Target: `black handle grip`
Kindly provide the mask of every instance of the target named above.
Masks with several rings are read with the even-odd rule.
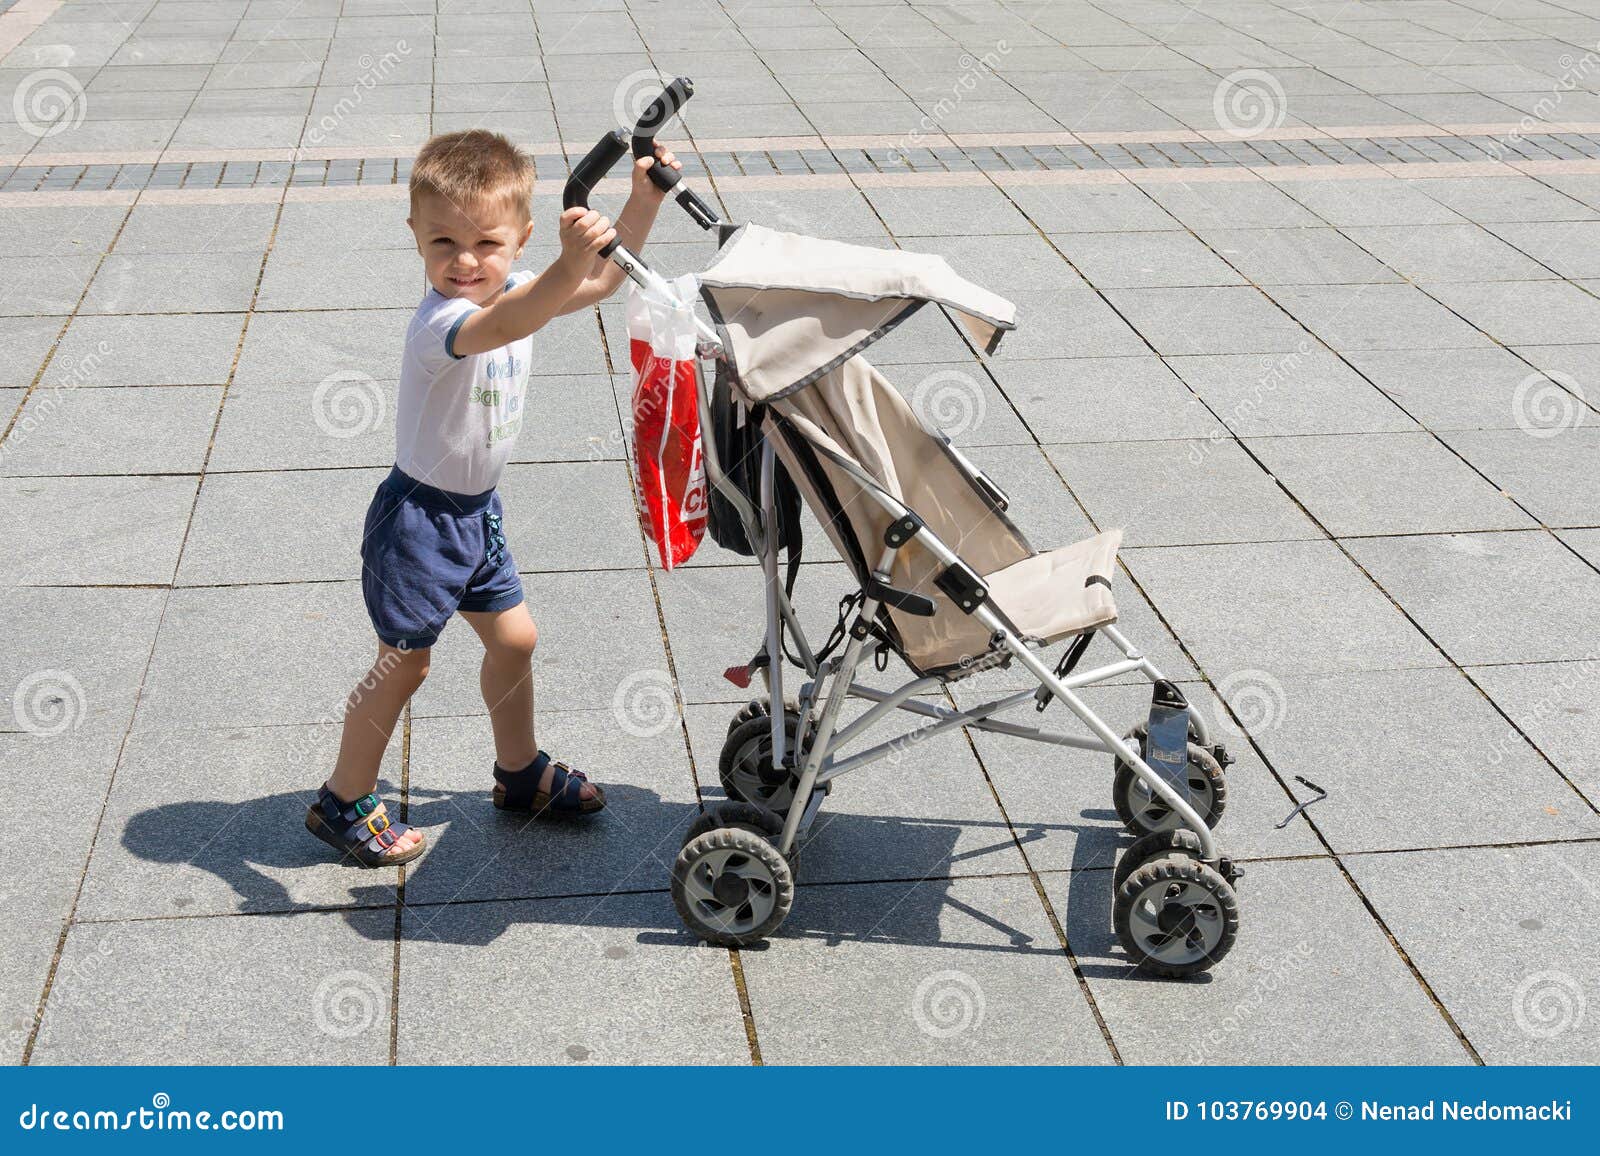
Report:
[[[635,157],[654,156],[655,137],[694,94],[693,81],[686,77],[680,77],[673,80],[646,109],[635,126],[632,138],[632,150]],[[676,170],[654,165],[649,171],[651,181],[664,192],[671,190],[679,181],[681,174]]]
[[[594,187],[627,154],[627,138],[621,130],[613,130],[602,138],[575,166],[564,187],[563,196],[563,208],[588,207],[588,198]]]

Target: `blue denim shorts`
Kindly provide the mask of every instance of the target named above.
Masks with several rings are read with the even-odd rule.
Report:
[[[520,604],[524,597],[521,581],[504,538],[501,500],[495,490],[472,496],[458,495],[416,481],[395,467],[377,489],[366,515],[361,551],[363,598],[378,637],[389,646],[410,649],[431,648],[454,612],[500,611]]]

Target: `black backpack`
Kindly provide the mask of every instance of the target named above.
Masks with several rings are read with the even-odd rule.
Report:
[[[727,480],[743,494],[754,509],[760,510],[761,423],[759,410],[746,410],[741,423],[740,406],[733,401],[726,365],[718,361],[711,401],[712,430],[708,432]],[[777,546],[788,552],[789,574],[786,585],[792,590],[794,574],[802,548],[801,496],[781,461],[775,461],[774,488]],[[748,539],[735,506],[714,486],[709,486],[708,531],[719,546],[741,555],[754,556],[756,551]]]

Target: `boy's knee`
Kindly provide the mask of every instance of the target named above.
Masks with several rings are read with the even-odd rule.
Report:
[[[537,647],[538,633],[536,626],[529,620],[524,627],[518,629],[503,641],[502,651],[505,658],[510,661],[523,662],[530,661]]]
[[[379,660],[379,669],[386,672],[385,677],[393,678],[414,690],[422,684],[430,672],[431,649],[407,650],[386,647]]]

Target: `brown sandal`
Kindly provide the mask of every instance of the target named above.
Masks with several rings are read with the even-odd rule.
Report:
[[[497,782],[492,795],[496,808],[517,812],[526,812],[542,818],[563,818],[594,813],[604,809],[605,803],[603,791],[595,785],[595,797],[584,799],[581,789],[587,780],[584,774],[559,761],[553,761],[542,749],[529,766],[519,771],[508,771],[496,763],[492,772]],[[553,767],[552,790],[548,793],[537,788],[546,765]]]

